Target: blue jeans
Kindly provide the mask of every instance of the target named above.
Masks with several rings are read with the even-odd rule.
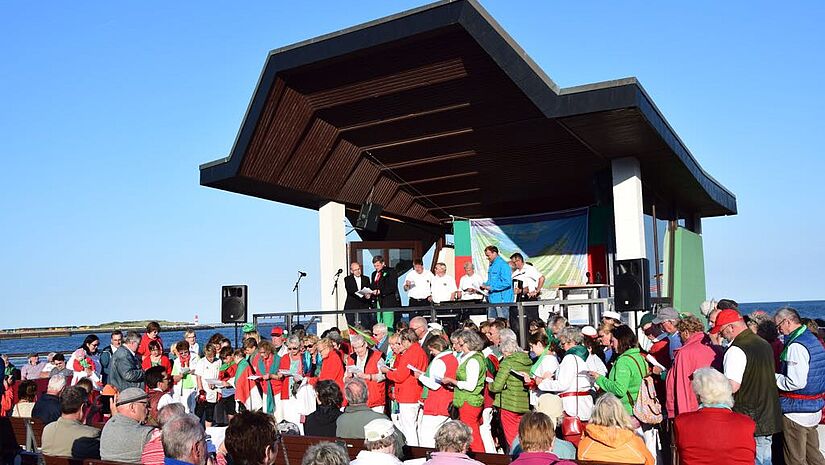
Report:
[[[756,448],[756,458],[755,465],[772,465],[772,436],[755,436]]]
[[[499,318],[503,318],[508,321],[509,317],[509,306],[501,306],[497,307],[488,307],[487,314],[488,318],[492,319]]]

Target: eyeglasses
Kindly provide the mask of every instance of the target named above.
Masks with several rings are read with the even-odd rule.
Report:
[[[307,348],[311,348],[315,346],[315,344],[306,344],[302,347]]]
[[[300,347],[288,347],[288,350],[293,351],[301,350],[300,349]]]
[[[784,319],[777,323],[776,322],[776,327],[779,328],[786,322],[789,320],[785,319]]]

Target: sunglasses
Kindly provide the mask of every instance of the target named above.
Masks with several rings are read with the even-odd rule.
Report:
[[[311,348],[315,346],[314,344],[308,344],[303,346],[305,348]]]

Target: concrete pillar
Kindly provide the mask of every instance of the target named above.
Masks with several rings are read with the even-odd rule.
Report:
[[[348,272],[346,249],[345,224],[345,208],[343,204],[332,202],[328,202],[319,209],[320,280],[321,294],[321,310],[330,310],[343,309],[346,294],[343,281]],[[318,334],[332,326],[338,326],[342,328],[346,326],[346,320],[332,315],[322,317],[321,325],[318,329]],[[334,276],[338,269],[343,269],[338,282],[338,302],[336,307],[335,296],[331,294]]]
[[[612,172],[616,251],[616,260],[646,258],[644,219],[641,176],[639,163],[637,159],[630,157],[612,160]]]
[[[642,188],[640,166],[636,158],[629,157],[612,160],[612,175],[615,229],[616,249],[616,260],[646,258],[646,251]],[[636,328],[638,315],[634,312],[629,312],[627,316],[630,328]],[[637,336],[641,338],[643,334],[637,330]]]

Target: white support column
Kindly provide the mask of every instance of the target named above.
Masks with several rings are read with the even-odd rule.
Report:
[[[343,309],[346,293],[343,280],[348,271],[346,252],[345,221],[345,208],[343,204],[332,202],[328,202],[319,209],[319,226],[321,309],[330,310]],[[321,319],[323,328],[319,328],[319,334],[324,329],[334,326],[344,327],[347,323],[344,318],[340,323],[337,317],[330,315]],[[336,307],[335,296],[331,294],[334,281],[334,276],[338,269],[344,270],[338,281],[338,302]]]
[[[616,245],[616,260],[646,258],[646,250],[641,176],[639,163],[636,158],[629,157],[612,160],[613,196]]]
[[[616,251],[616,260],[646,258],[646,248],[644,222],[643,198],[640,167],[638,159],[631,157],[612,160],[612,172]],[[637,328],[637,312],[628,312],[628,323],[631,328]],[[637,337],[643,337],[642,331],[637,331]]]

